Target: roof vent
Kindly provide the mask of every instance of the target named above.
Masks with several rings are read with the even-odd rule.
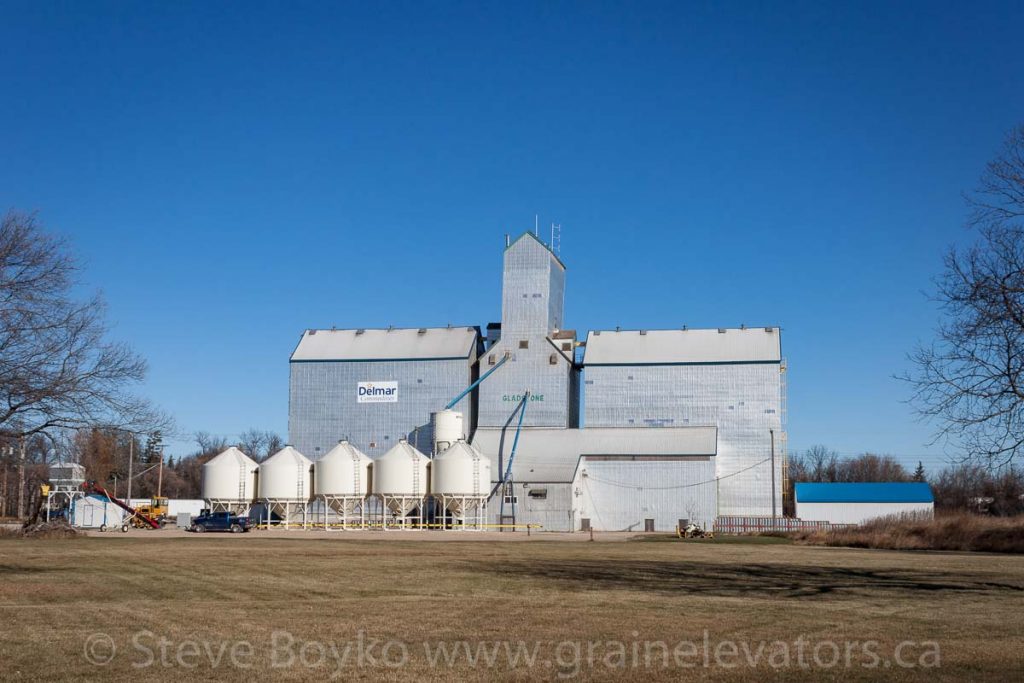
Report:
[[[766,327],[764,328],[766,333],[774,333],[775,329],[774,327]]]
[[[621,328],[620,326],[616,326],[616,332],[621,332]]]
[[[639,333],[641,336],[645,336],[647,334],[647,330],[640,330]]]
[[[741,324],[740,329],[741,330],[746,330],[746,328],[745,324]]]
[[[309,330],[308,333],[311,336],[316,334],[317,330]]]
[[[601,332],[602,331],[598,330],[593,332],[594,336],[600,336]]]
[[[718,330],[717,330],[719,334],[724,334],[726,333],[726,329],[724,328],[718,328]]]
[[[417,334],[420,335],[425,335],[427,331],[426,328],[419,328]]]
[[[394,330],[394,326],[393,325],[389,325],[387,329],[388,332],[390,332]]]
[[[681,329],[682,331],[686,331],[688,330],[688,326],[684,324]]]
[[[365,329],[357,329],[355,333],[357,335],[361,335],[365,333]]]

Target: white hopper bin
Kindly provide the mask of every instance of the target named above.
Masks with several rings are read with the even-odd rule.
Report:
[[[433,451],[435,455],[441,453],[457,441],[466,437],[463,412],[446,409],[432,414],[433,428]]]
[[[204,464],[201,470],[201,495],[212,511],[229,511],[238,512],[249,506],[256,495],[256,477],[257,463],[235,447],[230,447]]]
[[[330,451],[313,463],[313,472],[314,494],[321,503],[318,509],[323,514],[322,521],[324,528],[328,527],[329,510],[333,510],[337,515],[341,528],[346,528],[354,521],[360,529],[365,523],[365,501],[370,492],[370,458],[346,440],[342,440]]]
[[[428,458],[403,438],[389,450],[373,461],[372,491],[382,502],[381,514],[386,516],[389,511],[391,516],[390,523],[404,526],[421,521],[424,498],[428,492],[428,473],[427,466]],[[385,518],[383,523],[388,526],[389,520]],[[409,516],[414,510],[418,513],[414,516]]]
[[[431,462],[431,493],[442,509],[449,513],[451,523],[462,528],[482,528],[486,521],[486,502],[489,496],[491,483],[491,461],[463,439],[459,439]]]
[[[266,503],[263,521],[270,523],[274,514],[288,527],[292,523],[293,514],[301,513],[304,525],[306,521],[307,502],[312,495],[312,462],[292,446],[286,446],[259,465],[258,472],[258,498]]]

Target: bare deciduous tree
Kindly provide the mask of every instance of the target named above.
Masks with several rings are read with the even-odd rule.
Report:
[[[911,356],[918,370],[904,377],[914,386],[913,403],[920,414],[937,425],[936,440],[942,440],[971,457],[979,457],[993,464],[1006,464],[1024,449],[1024,125],[1011,132],[1000,156],[986,166],[978,191],[968,198],[973,210],[969,224],[980,232],[980,241],[966,250],[950,249],[944,260],[944,271],[937,281],[937,298],[943,313],[935,342],[917,349]]]
[[[80,302],[73,295],[79,268],[64,242],[43,231],[33,215],[10,212],[0,222],[0,437],[24,438],[35,434],[52,437],[62,429],[108,425],[140,431],[163,428],[166,432],[170,421],[129,389],[143,379],[147,364],[127,346],[106,340],[105,306],[99,295]]]
[[[239,441],[238,445],[241,450],[258,462],[261,462],[281,449],[284,444],[282,438],[272,431],[251,428],[239,435]]]

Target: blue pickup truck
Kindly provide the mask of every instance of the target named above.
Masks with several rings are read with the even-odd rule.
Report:
[[[209,531],[229,531],[233,533],[248,532],[251,528],[251,523],[248,517],[236,515],[229,512],[212,512],[204,511],[200,515],[194,518],[189,530],[198,533]]]

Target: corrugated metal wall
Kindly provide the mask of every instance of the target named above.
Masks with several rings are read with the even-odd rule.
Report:
[[[568,483],[545,483],[515,482],[512,487],[516,500],[515,514],[517,524],[539,524],[544,531],[571,531],[578,526],[578,515],[574,507],[573,487]],[[488,513],[491,523],[501,523],[502,488],[488,503]],[[512,513],[511,502],[505,502],[504,514],[509,517]],[[529,495],[532,490],[544,491],[544,497],[540,498]]]
[[[547,341],[547,337],[562,326],[565,270],[550,251],[529,233],[520,238],[505,251],[504,266],[501,340],[484,354],[480,372],[485,372],[508,352],[512,358],[481,385],[479,392],[479,425],[497,427],[505,425],[526,390],[532,393],[523,426],[566,427],[573,425],[570,408],[572,368]]]
[[[836,524],[859,524],[874,518],[893,515],[912,514],[917,515],[921,514],[930,515],[934,513],[934,503],[885,503],[873,502],[867,503],[845,502],[823,503],[803,503],[797,500],[796,505],[796,516],[803,520],[824,521]]]
[[[673,531],[680,519],[687,519],[703,528],[712,529],[717,507],[714,459],[636,462],[625,460],[609,460],[595,461],[584,457],[574,486],[580,490],[579,518],[588,518],[594,530],[613,531],[644,531],[646,519],[654,519],[654,531]]]
[[[770,429],[776,432],[776,505],[780,514],[782,484],[780,364],[756,364],[621,366],[587,366],[584,375],[584,427],[613,426],[629,427],[718,426],[717,476],[721,478],[719,493],[719,510],[722,515],[772,515]]]
[[[299,451],[314,460],[325,454],[342,438],[347,438],[370,457],[382,454],[401,438],[407,438],[422,451],[429,452],[432,444],[431,413],[439,410],[473,381],[472,357],[467,359],[451,360],[316,362],[291,363],[290,371],[289,440]],[[367,382],[396,381],[398,385],[398,401],[394,403],[358,403],[356,399],[357,383]],[[454,408],[465,413],[467,429],[472,422],[472,399],[468,395]]]

